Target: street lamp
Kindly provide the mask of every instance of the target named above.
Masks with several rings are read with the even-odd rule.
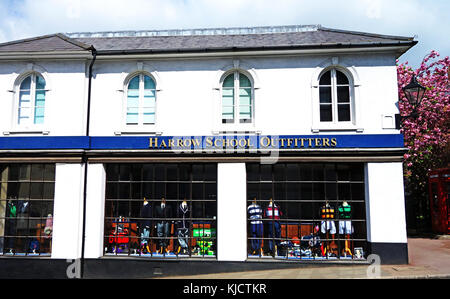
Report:
[[[417,117],[417,109],[420,105],[425,94],[426,88],[421,85],[417,80],[416,76],[414,74],[411,79],[410,83],[403,87],[402,89],[408,101],[412,108],[412,112],[406,116],[402,116],[399,114],[396,115],[396,125],[397,129],[399,129],[404,120],[410,117],[415,118]]]

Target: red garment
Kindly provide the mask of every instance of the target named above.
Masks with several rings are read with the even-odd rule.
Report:
[[[264,216],[265,218],[279,220],[282,215],[282,213],[278,206],[274,205],[273,206],[269,205],[270,206],[267,206],[264,212]]]

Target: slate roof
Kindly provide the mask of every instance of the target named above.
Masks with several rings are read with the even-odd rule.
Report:
[[[83,51],[90,50],[91,46],[70,38],[62,34],[58,33],[59,34],[54,34],[42,36],[26,39],[13,41],[5,43],[0,44],[0,52],[47,52],[70,51]]]
[[[417,43],[412,37],[401,37],[332,29],[323,27],[319,25],[309,25],[305,26],[286,26],[264,27],[236,28],[193,29],[183,30],[135,31],[70,33],[50,35],[24,40],[0,44],[0,52],[11,51],[20,52],[89,50],[91,45],[97,50],[98,54],[157,53],[166,53],[257,50],[286,49],[318,48],[391,46],[402,45],[411,47]]]

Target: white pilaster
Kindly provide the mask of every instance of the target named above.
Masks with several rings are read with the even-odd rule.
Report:
[[[85,248],[85,258],[98,258],[103,256],[104,218],[105,199],[106,175],[103,164],[89,164],[88,167],[87,192],[86,209],[86,233]]]
[[[84,164],[64,164],[56,163],[55,184],[54,215],[52,246],[52,258],[69,259],[75,259],[81,256],[82,213],[84,174]]]
[[[218,261],[245,261],[247,257],[247,238],[246,223],[247,219],[246,208],[246,170],[245,163],[219,163],[218,165],[217,212],[217,245]]]
[[[395,163],[367,163],[365,168],[366,186],[366,193],[367,231],[368,241],[374,243],[407,243],[406,223],[403,176],[402,162]]]

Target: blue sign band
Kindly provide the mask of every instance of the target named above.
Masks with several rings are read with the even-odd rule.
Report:
[[[365,148],[404,148],[403,134],[370,134],[368,135],[300,135],[236,136],[116,136],[112,137],[104,136],[53,136],[31,137],[0,137],[0,150],[27,150],[40,149],[44,150],[67,149],[98,150],[133,150],[137,149],[178,150],[217,150],[229,148],[250,149],[300,149]]]

